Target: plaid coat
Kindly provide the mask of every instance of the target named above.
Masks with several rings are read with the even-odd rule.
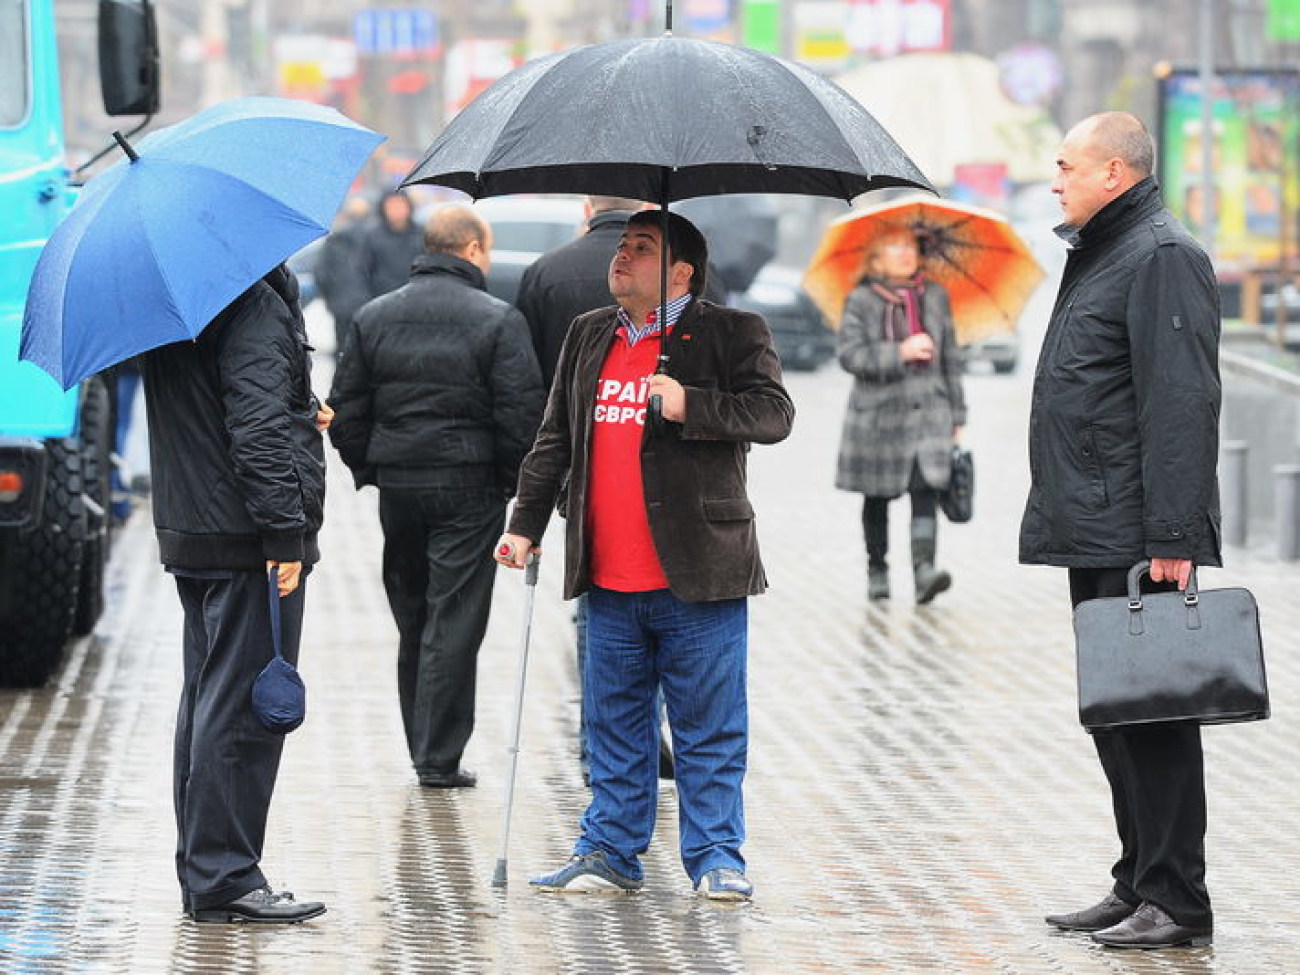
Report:
[[[961,355],[955,339],[950,304],[946,290],[934,282],[926,282],[921,310],[922,325],[935,342],[937,356],[930,364],[904,365],[899,342],[886,339],[884,329],[886,301],[863,282],[849,294],[837,340],[838,361],[855,379],[843,426],[835,486],[874,497],[895,498],[907,491],[914,459],[927,485],[939,491],[948,487],[954,427],[966,424]]]

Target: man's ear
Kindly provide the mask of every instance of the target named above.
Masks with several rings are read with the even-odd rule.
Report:
[[[671,279],[673,284],[680,285],[688,285],[694,273],[694,266],[688,263],[679,261],[672,264],[672,274]]]
[[[1123,160],[1118,157],[1114,157],[1107,161],[1107,170],[1106,187],[1112,189],[1122,184],[1126,170],[1126,166]]]

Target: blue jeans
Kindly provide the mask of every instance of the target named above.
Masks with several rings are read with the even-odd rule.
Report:
[[[579,744],[580,767],[585,776],[589,779],[590,769],[589,751],[583,687],[583,675],[586,661],[587,619],[587,594],[581,594],[575,600],[575,637],[580,696],[580,718],[578,738]],[[664,696],[661,688],[657,695],[656,732],[662,725],[666,712]]]
[[[680,812],[679,827],[682,863],[694,884],[710,869],[724,867],[745,870],[740,848],[744,840],[743,782],[747,761],[748,726],[746,684],[747,638],[747,600],[742,599],[700,603],[683,602],[667,590],[627,594],[594,588],[588,593],[587,656],[583,679],[591,772],[592,800],[582,818],[575,853],[606,852],[612,867],[634,879],[643,876],[638,857],[648,848],[655,824],[658,762],[656,692],[662,686],[673,741]]]

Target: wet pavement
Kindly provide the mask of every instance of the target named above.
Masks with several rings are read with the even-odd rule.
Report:
[[[480,665],[479,719],[465,762],[481,775],[477,790],[422,791],[408,765],[395,697],[395,636],[379,579],[380,536],[373,491],[358,495],[335,463],[321,567],[310,579],[302,668],[309,690],[309,719],[288,741],[263,864],[273,884],[329,904],[324,918],[291,928],[198,926],[181,917],[171,858],[170,739],[179,679],[180,612],[172,583],[157,564],[146,510],[117,539],[110,609],[93,638],[78,642],[56,683],[38,692],[0,691],[0,973],[33,973],[813,973],[846,972],[1273,973],[1300,970],[1300,751],[1297,566],[1277,564],[1266,550],[1229,550],[1227,569],[1203,572],[1203,586],[1249,585],[1260,601],[1275,717],[1263,723],[1206,730],[1210,801],[1209,880],[1217,911],[1214,948],[1136,954],[1106,950],[1044,926],[1041,914],[1088,905],[1105,891],[1115,848],[1104,780],[1074,711],[1073,657],[1064,571],[1016,565],[1016,529],[1027,480],[1024,452],[1028,375],[969,377],[970,443],[977,459],[977,521],[941,528],[940,550],[956,586],[927,608],[912,605],[910,579],[896,566],[892,602],[867,605],[858,498],[832,488],[835,448],[849,381],[835,366],[787,378],[800,413],[790,442],[751,454],[752,487],[772,590],[751,603],[751,768],[747,788],[752,906],[718,906],[693,897],[676,856],[675,795],[666,789],[642,894],[617,897],[536,895],[525,881],[566,858],[585,799],[576,757],[577,709],[570,608],[558,599],[560,536],[550,533],[537,598],[506,891],[493,889],[523,603],[522,575],[502,573]],[[906,563],[906,501],[894,507],[895,565]]]

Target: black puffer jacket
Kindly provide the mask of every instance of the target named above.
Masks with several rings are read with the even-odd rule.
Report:
[[[408,285],[364,305],[354,317],[329,398],[336,415],[330,430],[331,439],[360,486],[368,483],[411,487],[477,483],[497,485],[506,496],[513,492],[519,464],[532,443],[545,402],[540,373],[524,319],[513,307],[486,293],[482,271],[454,255],[425,255],[417,259]]]
[[[1145,557],[1190,558],[1200,565],[1220,565],[1219,512],[1216,473],[1221,388],[1218,371],[1219,301],[1214,272],[1204,251],[1161,203],[1158,186],[1148,177],[1100,211],[1071,240],[1073,246],[1041,352],[1034,383],[1029,439],[1032,484],[1020,531],[1021,562],[1090,568],[1125,568]]]
[[[316,536],[322,522],[325,482],[323,440],[314,423],[318,405],[310,386],[310,354],[298,300],[297,279],[282,265],[254,284],[210,323],[195,341],[176,343],[151,351],[144,358],[151,459],[152,505],[162,562],[171,568],[257,570],[268,560],[316,562],[319,558]]]

